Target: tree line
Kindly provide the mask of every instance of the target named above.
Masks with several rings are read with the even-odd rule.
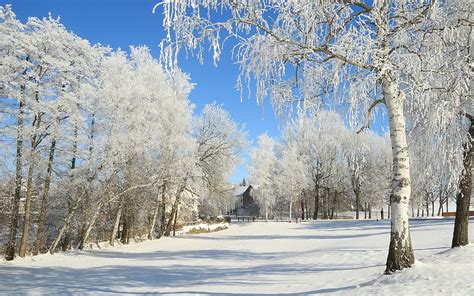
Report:
[[[392,160],[389,133],[379,135],[369,130],[359,131],[350,128],[336,111],[320,111],[316,115],[300,114],[284,128],[278,140],[272,138],[265,134],[260,135],[256,147],[251,150],[251,159],[249,163],[250,181],[254,188],[253,193],[261,210],[261,215],[267,217],[283,217],[307,219],[335,219],[339,217],[351,218],[355,210],[355,219],[386,218],[390,219],[390,206],[391,164]],[[409,132],[410,151],[414,162],[411,178],[413,182],[413,196],[410,202],[410,217],[440,216],[444,212],[449,211],[449,204],[456,201],[463,164],[462,150],[452,153],[437,144],[433,135],[424,134],[424,139],[418,138],[417,131]],[[450,164],[450,173],[442,168]],[[462,143],[457,142],[458,148]]]
[[[443,151],[439,156],[444,174],[443,180],[460,179],[456,188],[457,212],[452,246],[468,244],[468,211],[472,188],[473,120],[474,108],[471,83],[473,74],[472,57],[473,1],[395,0],[365,1],[344,0],[330,1],[289,1],[281,0],[229,1],[199,0],[182,1],[174,0],[155,5],[155,12],[162,12],[167,21],[162,24],[168,33],[163,41],[163,59],[172,67],[179,64],[180,50],[193,51],[200,57],[208,47],[212,49],[214,64],[221,58],[223,42],[232,44],[234,62],[240,66],[240,73],[237,78],[237,86],[243,92],[254,88],[258,103],[270,98],[277,111],[284,114],[296,108],[315,114],[322,110],[340,110],[350,114],[351,120],[361,130],[369,128],[375,114],[383,113],[390,130],[391,152],[392,156],[390,196],[391,226],[390,244],[386,264],[386,274],[412,266],[415,260],[408,221],[414,183],[413,170],[424,171],[410,150],[410,133],[416,137],[415,141],[426,141]],[[462,174],[458,173],[457,159],[451,155],[462,155]],[[432,190],[420,183],[418,188],[428,196]],[[436,168],[425,161],[434,173]]]
[[[0,88],[1,124],[0,129],[1,161],[0,238],[6,245],[4,252],[7,261],[27,254],[54,253],[59,248],[66,250],[72,247],[84,248],[88,242],[109,241],[112,246],[118,239],[125,244],[135,237],[152,238],[169,235],[178,225],[197,219],[199,209],[202,214],[224,211],[229,202],[224,193],[231,187],[226,178],[240,161],[240,153],[247,145],[246,133],[220,105],[206,105],[198,115],[187,97],[194,86],[187,75],[178,70],[165,70],[160,62],[153,58],[148,48],[143,46],[131,47],[129,52],[91,44],[86,40],[70,32],[56,19],[51,17],[40,19],[33,17],[23,24],[16,17],[10,5],[0,7]]]

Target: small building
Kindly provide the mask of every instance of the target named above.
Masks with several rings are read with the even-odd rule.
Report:
[[[232,212],[236,215],[242,216],[243,215],[249,215],[253,216],[258,214],[258,207],[252,195],[253,188],[252,185],[239,185],[233,188],[235,199],[235,208]]]

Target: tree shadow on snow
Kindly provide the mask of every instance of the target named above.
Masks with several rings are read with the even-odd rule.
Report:
[[[34,293],[63,294],[94,294],[98,293],[113,294],[119,293],[146,294],[162,292],[169,293],[166,289],[189,288],[189,291],[175,293],[198,293],[213,294],[207,291],[197,291],[203,287],[222,286],[232,286],[247,287],[251,291],[253,285],[274,284],[278,280],[262,279],[263,275],[307,274],[312,273],[342,271],[340,270],[355,271],[367,268],[378,267],[378,265],[358,267],[350,266],[315,266],[299,264],[286,265],[276,264],[265,264],[252,267],[231,267],[219,268],[208,266],[173,265],[165,267],[122,265],[113,265],[96,268],[42,267],[2,266],[0,277],[3,283],[10,283],[3,286],[1,292],[7,294],[24,295]],[[348,287],[329,289],[323,289],[314,293],[324,293],[323,290],[332,291],[350,288]],[[225,290],[218,294],[227,293]],[[195,287],[196,291],[190,291]]]

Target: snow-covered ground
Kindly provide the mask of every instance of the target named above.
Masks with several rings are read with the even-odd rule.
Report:
[[[474,295],[474,245],[449,251],[453,224],[453,220],[439,219],[411,221],[411,228],[417,261],[414,267],[390,276],[383,276],[389,236],[389,221],[320,221],[313,223],[233,223],[228,230],[206,234],[179,236],[110,249],[77,251],[53,255],[44,255],[0,263],[0,294],[114,294],[118,293],[137,294],[164,293],[189,294],[265,294],[294,294],[298,293],[313,294],[364,295]],[[471,220],[470,234],[472,240],[474,224]]]

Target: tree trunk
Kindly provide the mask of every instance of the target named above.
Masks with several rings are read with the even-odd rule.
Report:
[[[177,218],[178,218],[179,204],[176,209],[174,217],[173,230],[173,238],[175,235],[176,230]]]
[[[73,156],[71,160],[71,179],[72,179],[74,174],[74,170],[76,167],[76,158],[78,146],[77,140],[78,136],[78,126],[76,123],[74,130],[74,139],[72,153]]]
[[[91,116],[91,123],[89,139],[89,160],[91,160],[93,156],[94,139],[94,135],[95,117],[95,113],[92,113]]]
[[[316,184],[315,191],[314,204],[314,208],[313,219],[316,220],[318,219],[319,207],[319,188]]]
[[[300,202],[301,208],[301,220],[303,221],[305,218],[305,214],[304,201],[302,198]]]
[[[33,255],[38,255],[44,240],[44,227],[46,215],[46,210],[48,202],[52,171],[54,156],[55,155],[56,139],[52,139],[49,152],[47,171],[45,183],[42,197],[40,210],[36,238],[34,244],[33,251]]]
[[[161,208],[160,227],[160,237],[164,235],[166,228],[166,195],[164,191],[163,191],[161,203]]]
[[[132,228],[132,211],[131,198],[126,195],[122,198],[124,198],[123,205],[123,225],[121,241],[122,244],[128,244],[131,236]]]
[[[463,160],[464,170],[460,182],[460,191],[457,196],[456,205],[457,205],[456,212],[455,223],[452,242],[452,247],[463,246],[469,244],[469,237],[468,233],[470,200],[472,192],[472,166],[474,151],[474,118],[471,118],[471,123],[469,131],[469,141],[464,146],[464,162]]]
[[[337,192],[338,191],[334,190],[333,202],[331,208],[331,210],[330,219],[334,219],[334,215],[336,206],[337,198]]]
[[[87,224],[85,231],[81,237],[79,242],[77,246],[78,249],[83,250],[83,248],[84,248],[88,238],[97,218],[100,213],[101,207],[102,209],[101,205],[97,205],[93,215],[90,220]]]
[[[308,202],[306,198],[305,198],[304,202],[305,206],[306,220],[309,220],[310,218],[310,214],[308,208]]]
[[[79,205],[87,194],[89,194],[85,190],[74,203],[74,205],[68,205],[68,211],[61,227],[58,234],[49,249],[50,254],[54,254],[55,251],[61,239],[67,230],[71,221],[74,216],[77,209],[78,209]],[[76,123],[74,131],[74,137],[72,153],[71,165],[70,169],[71,169],[70,176],[71,182],[74,177],[74,172],[76,165],[77,143],[78,131],[78,127]],[[89,177],[87,181],[90,183],[93,179]]]
[[[130,235],[129,236],[130,228],[130,217],[125,213],[123,216],[122,230],[121,243],[124,244],[128,244]]]
[[[381,214],[381,220],[385,219],[384,218],[384,214],[383,207],[382,207],[380,212]]]
[[[33,192],[33,175],[36,163],[35,157],[36,153],[35,152],[37,144],[37,140],[38,132],[41,122],[41,114],[36,114],[33,122],[34,130],[33,134],[31,137],[31,144],[29,156],[29,161],[27,179],[27,188],[24,213],[23,228],[22,235],[19,248],[19,257],[25,257],[28,245],[30,224],[31,224],[31,207]],[[38,96],[38,94],[35,95]]]
[[[16,238],[18,229],[19,211],[20,200],[21,196],[22,174],[23,145],[24,119],[24,101],[23,99],[25,86],[21,85],[21,90],[18,113],[17,122],[18,120],[18,126],[16,140],[16,163],[15,186],[11,216],[9,222],[9,234],[6,251],[5,252],[5,260],[13,260],[15,256]]]
[[[367,219],[367,202],[364,202],[364,219]]]
[[[433,200],[430,202],[432,203],[432,207],[431,216],[434,217],[434,215],[435,201]]]
[[[411,187],[408,146],[406,138],[405,125],[405,120],[403,107],[404,101],[404,96],[390,76],[382,78],[382,89],[383,95],[389,114],[390,132],[392,147],[393,170],[392,175],[392,192],[390,197],[392,217],[391,218],[391,230],[389,251],[387,259],[385,272],[388,274],[394,271],[413,266],[415,260],[409,228],[408,209],[411,193]]]
[[[356,198],[356,219],[359,219],[359,212],[360,208],[359,210],[360,200],[360,191],[358,189],[354,190],[354,191]]]
[[[371,205],[372,204],[368,203],[368,218],[371,219],[372,219],[372,212]]]
[[[327,219],[329,219],[331,211],[331,207],[330,202],[331,201],[330,194],[330,190],[331,189],[327,188],[326,197],[326,205]]]
[[[325,191],[325,193],[322,198],[322,203],[323,219],[328,219],[328,204],[329,198],[328,200],[329,191],[327,187]]]
[[[150,240],[154,239],[155,230],[156,222],[157,217],[159,212],[160,206],[160,200],[159,202],[160,195],[157,195],[155,209],[152,216],[150,226],[148,232],[148,239]],[[161,199],[163,202],[165,198],[166,188],[166,182],[162,187]],[[161,231],[160,234],[161,236]]]
[[[179,204],[180,200],[179,196],[177,196],[175,201],[172,207],[169,217],[168,222],[166,225],[165,233],[164,234],[165,236],[169,236],[171,232],[174,218],[175,217],[175,213]]]
[[[50,254],[54,254],[55,251],[61,239],[68,228],[71,221],[77,209],[79,204],[82,200],[82,196],[86,195],[84,194],[83,193],[74,206],[70,206],[68,209],[68,212],[63,222],[63,224],[58,233],[58,234],[49,249]]]
[[[116,211],[114,226],[111,233],[109,242],[111,246],[114,246],[115,240],[116,239],[120,224],[121,217],[122,213],[123,203],[123,198],[121,198],[119,202],[119,204]]]
[[[437,216],[441,216],[443,208],[443,199],[441,195],[439,197],[439,206]]]
[[[292,200],[290,200],[289,209],[289,221],[291,224],[292,220],[292,204],[293,204]]]
[[[180,202],[180,198],[182,193],[186,188],[186,185],[182,185],[178,190],[175,195],[176,196],[175,201],[172,207],[172,210],[171,210],[168,222],[166,225],[165,233],[164,234],[165,236],[169,236],[171,232],[173,220],[178,207]]]

